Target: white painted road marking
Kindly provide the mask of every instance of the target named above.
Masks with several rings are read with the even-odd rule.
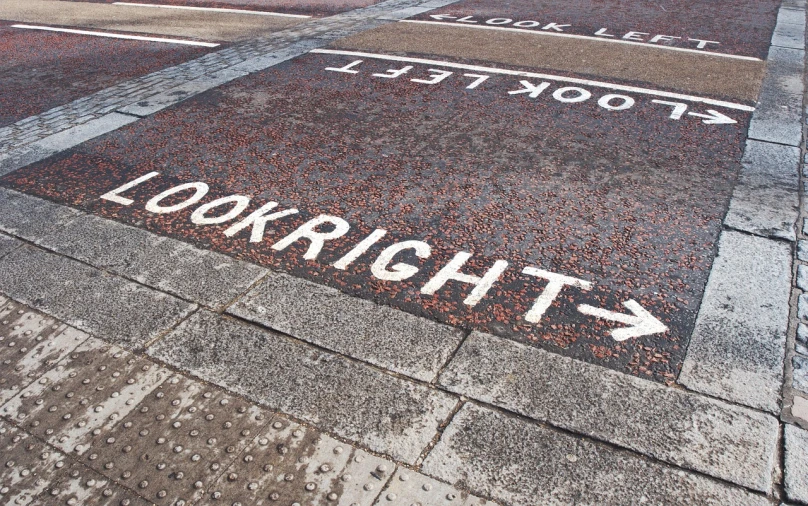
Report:
[[[544,27],[540,30],[476,24],[471,24],[467,21],[463,22],[459,19],[454,22],[419,20],[411,20],[405,19],[398,22],[445,26],[450,26],[502,31],[559,37],[566,38],[579,39],[636,46],[650,47],[659,49],[707,55],[719,57],[751,61],[762,61],[761,59],[754,57],[721,53],[696,49],[669,46],[643,41],[636,39],[637,34],[644,34],[644,32],[629,32],[625,35],[636,38],[607,38],[614,36],[605,33],[604,29],[592,36],[558,32],[557,30],[551,31]],[[689,39],[699,43],[698,47],[705,47],[701,44],[713,42],[699,39]],[[560,26],[570,26],[551,23],[550,29]],[[663,38],[657,38],[657,41],[665,41]],[[660,37],[669,37],[667,36],[656,36]]]
[[[156,37],[150,37],[103,32],[99,32],[82,30],[29,25],[21,24],[13,24],[11,28],[39,30],[103,37],[122,39],[157,42],[204,47],[216,47],[221,44],[215,43],[203,42],[186,40],[162,38]]]
[[[609,331],[615,341],[624,341],[633,337],[637,337],[665,332],[669,329],[661,322],[634,300],[623,301],[623,305],[634,314],[630,315],[609,311],[604,309],[583,304],[578,306],[578,311],[586,315],[617,322],[623,323],[630,326]]]
[[[429,59],[395,56],[353,51],[322,49],[314,49],[309,53],[339,55],[409,63],[415,63],[432,66],[439,66],[479,72],[483,72],[556,81],[570,83],[653,96],[656,96],[712,105],[737,110],[750,112],[755,111],[754,107],[742,104],[683,94],[591,80],[530,72],[449,62]]]
[[[458,251],[452,259],[434,274],[421,286],[420,293],[433,296],[451,280],[473,286],[463,303],[470,308],[476,307],[509,268],[509,261],[497,260],[480,276],[461,271],[473,255],[465,251]],[[270,246],[273,251],[282,251],[301,240],[309,245],[302,258],[319,263],[318,257],[326,242],[342,237],[351,229],[351,225],[341,217],[322,214],[307,221]],[[615,340],[622,341],[634,337],[666,332],[668,328],[635,301],[630,299],[623,304],[634,314],[628,315],[582,304],[576,308],[583,314],[630,325],[625,328],[614,329],[609,332]],[[417,240],[402,240],[389,245],[374,259],[363,259],[365,263],[371,265],[371,275],[378,280],[393,282],[407,280],[419,272],[419,267],[403,262],[394,263],[395,257],[404,250],[412,250],[419,259],[429,258],[433,248],[425,242]],[[544,279],[548,281],[530,309],[523,316],[526,322],[538,324],[565,287],[588,291],[594,287],[593,282],[552,272],[533,266],[527,266],[520,272],[531,278]],[[200,203],[209,190],[207,183],[198,181],[178,185],[161,192],[149,199],[145,205],[147,211],[157,214],[173,213]],[[252,197],[234,194],[215,199],[196,208],[189,219],[196,226],[218,225],[237,219],[249,206]],[[223,231],[226,238],[252,226],[249,242],[254,243],[263,241],[265,223],[299,213],[296,209],[266,214],[278,206],[277,202],[267,202],[242,220]],[[360,241],[332,265],[342,271],[356,261],[388,233],[385,229],[377,229]],[[119,195],[160,174],[152,171],[114,189],[98,198],[126,206],[135,202]],[[182,192],[186,199],[169,206],[159,206],[161,200]],[[208,213],[220,206],[229,208],[228,212],[209,217]]]
[[[176,9],[185,10],[204,11],[241,14],[248,15],[258,15],[297,18],[306,19],[312,16],[262,11],[240,9],[203,7],[151,4],[123,2],[113,2],[113,5],[152,8]]]

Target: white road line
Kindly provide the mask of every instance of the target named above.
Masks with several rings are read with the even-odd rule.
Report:
[[[433,66],[439,66],[467,70],[541,79],[562,82],[566,82],[609,89],[676,99],[724,107],[730,109],[753,112],[754,107],[741,104],[670,92],[583,79],[513,70],[456,63],[428,59],[403,57],[352,51],[321,49],[314,49],[309,52],[312,53],[342,55],[410,63],[415,63]]]
[[[203,42],[186,40],[162,38],[156,37],[150,37],[112,33],[90,31],[42,26],[38,26],[21,24],[13,24],[12,28],[28,29],[59,32],[122,39],[159,42],[186,45],[208,47],[216,47],[221,44],[215,43]]]
[[[407,20],[405,19],[398,22],[414,23],[446,26],[515,32],[566,38],[582,39],[589,40],[596,40],[601,42],[623,44],[637,46],[649,47],[658,49],[691,53],[713,56],[750,61],[762,61],[761,59],[753,57],[713,52],[694,49],[666,46],[626,40],[618,40],[600,37],[580,35],[565,33],[531,30],[516,28],[478,25],[422,20]]]
[[[308,15],[302,15],[250,10],[243,9],[217,8],[186,6],[152,4],[121,2],[113,2],[113,5],[130,6],[153,8],[175,9],[188,10],[233,13],[249,15],[259,15],[298,18],[303,18],[301,19],[312,18]]]

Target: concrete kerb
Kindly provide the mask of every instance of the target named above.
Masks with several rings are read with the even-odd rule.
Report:
[[[798,2],[781,7],[773,39],[758,105],[751,121],[740,179],[731,200],[720,241],[720,249],[709,278],[679,381],[688,388],[729,401],[779,414],[792,276],[792,245],[778,240],[794,241],[798,210],[793,205],[799,201],[799,171],[794,172],[794,163],[799,164],[799,147],[802,143],[802,115],[804,87],[804,44],[798,49],[778,47],[788,30],[800,32],[804,40],[805,7]],[[760,237],[744,237],[732,229]],[[760,258],[766,258],[766,266],[760,264]],[[760,257],[749,256],[755,250]]]

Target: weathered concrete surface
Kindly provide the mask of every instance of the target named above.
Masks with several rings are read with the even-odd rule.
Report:
[[[202,250],[185,243],[170,238],[158,236],[147,231],[90,215],[83,215],[42,238],[38,243],[49,249],[112,272],[125,276],[152,287],[218,310],[246,291],[267,273],[266,269],[207,250]]]
[[[779,432],[778,420],[752,410],[727,404],[507,340],[475,332],[466,341],[440,378],[440,384],[453,392],[486,402],[565,429],[634,450],[646,455],[764,492],[770,489]]]
[[[450,395],[382,373],[374,369],[293,341],[277,334],[225,319],[218,315],[201,311],[149,349],[149,354],[206,380],[226,387],[268,406],[312,423],[321,428],[407,462],[414,462],[457,402]]]
[[[785,489],[788,499],[799,502],[808,504],[808,431],[801,429],[795,425],[786,424],[785,429]]]
[[[791,249],[786,244],[726,230],[721,236],[718,255],[715,259],[683,367],[678,381],[691,389],[744,405],[777,413],[779,409],[779,399],[783,378],[783,365],[791,288]]]
[[[566,504],[615,505],[638,504],[771,505],[766,499],[685,471],[648,461],[631,454],[565,434],[469,403],[453,419],[437,445],[425,460],[424,473],[513,505],[562,505]]]
[[[432,381],[441,367],[460,343],[464,335],[463,331],[391,308],[346,295],[337,290],[284,274],[273,274],[230,308],[228,312],[312,343],[427,382]]]
[[[34,242],[51,232],[58,230],[83,213],[68,207],[10,190],[0,187],[0,230],[7,233],[18,236],[24,239]]]
[[[795,241],[796,237],[795,225],[799,214],[799,176],[800,152],[799,148],[749,140],[746,145],[741,172],[732,197],[729,210],[724,222],[726,226],[766,237],[772,237]]]
[[[802,105],[804,86],[803,82],[804,64],[804,51],[772,46],[767,61],[767,71],[763,81],[759,101],[749,127],[748,138],[792,146],[799,146],[802,138]]]
[[[5,235],[0,234],[0,257],[4,256],[23,244],[22,242],[12,237]]]
[[[0,259],[0,291],[15,299],[60,319],[83,330],[116,343],[131,347],[142,346],[172,327],[194,310],[195,305],[181,301],[171,296],[103,272],[70,259],[27,246],[25,246]]]

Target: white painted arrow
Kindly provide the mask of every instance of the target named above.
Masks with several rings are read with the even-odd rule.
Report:
[[[622,304],[634,314],[632,315],[614,312],[599,308],[583,304],[578,306],[578,311],[586,315],[626,324],[631,326],[612,330],[609,332],[616,341],[624,341],[631,338],[665,332],[669,329],[661,322],[634,300],[629,299]]]
[[[437,15],[430,15],[431,18],[435,19],[440,21],[448,19],[458,19],[454,16],[446,15],[439,14]]]
[[[688,115],[697,117],[704,118],[703,123],[708,124],[733,124],[737,123],[737,121],[725,115],[714,110],[707,110],[708,114],[704,114],[692,112],[688,112]]]

